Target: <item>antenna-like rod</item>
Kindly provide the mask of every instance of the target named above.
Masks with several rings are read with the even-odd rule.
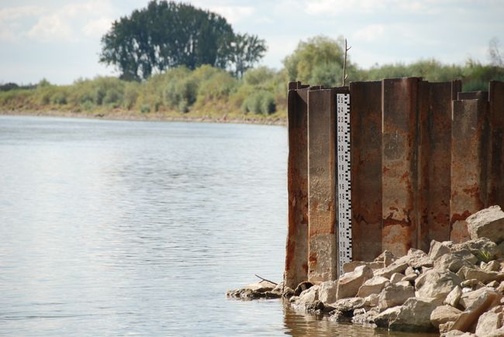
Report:
[[[345,37],[345,45],[344,50],[345,48],[344,55],[343,71],[342,80],[342,86],[346,86],[346,80],[348,76],[347,76],[346,72],[347,54],[351,47],[347,47],[347,40]]]

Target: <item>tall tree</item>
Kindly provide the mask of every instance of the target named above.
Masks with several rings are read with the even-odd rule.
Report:
[[[341,84],[341,78],[344,59],[344,38],[339,36],[338,40],[323,36],[316,36],[305,41],[301,41],[294,52],[283,60],[284,65],[288,75],[289,81],[301,81],[307,83],[320,85],[333,86]],[[351,70],[354,66],[347,60],[347,69]]]
[[[242,34],[236,34],[230,44],[230,54],[231,58],[230,61],[234,66],[234,73],[237,78],[242,78],[244,73],[262,58],[267,50],[265,41],[254,35]]]
[[[132,80],[146,79],[154,72],[161,72],[167,68],[185,65],[190,69],[194,69],[204,64],[220,67],[224,67],[229,59],[227,44],[233,39],[234,35],[232,28],[223,17],[211,12],[199,9],[187,4],[152,0],[145,9],[135,11],[128,17],[123,17],[113,23],[111,30],[102,37],[102,50],[100,56],[100,62],[116,66],[121,73],[121,78]]]

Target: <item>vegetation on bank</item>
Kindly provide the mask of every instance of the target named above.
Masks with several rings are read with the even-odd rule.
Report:
[[[285,118],[287,102],[287,86],[289,81],[299,81],[312,85],[341,86],[343,55],[342,39],[335,40],[320,35],[305,41],[301,41],[295,51],[283,60],[284,67],[279,70],[262,67],[248,69],[241,77],[228,70],[208,65],[202,65],[191,70],[185,66],[171,68],[140,81],[129,81],[113,77],[97,77],[93,79],[78,79],[71,85],[53,85],[45,79],[34,85],[20,86],[13,83],[0,85],[0,112],[51,112],[89,116],[144,118],[188,118],[276,120]],[[378,80],[385,78],[416,76],[435,82],[462,79],[464,91],[487,90],[489,80],[504,80],[504,66],[497,47],[489,50],[491,63],[483,64],[470,59],[463,65],[445,65],[433,59],[422,60],[409,64],[398,63],[375,66],[369,69],[362,69],[350,61],[347,62],[347,82]]]

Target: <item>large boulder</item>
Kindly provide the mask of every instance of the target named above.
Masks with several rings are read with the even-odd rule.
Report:
[[[389,330],[418,332],[419,331],[435,331],[436,329],[431,322],[431,314],[436,307],[436,303],[429,300],[430,299],[414,298],[410,298],[402,306],[395,320],[390,323]]]
[[[449,305],[443,305],[435,308],[432,312],[430,318],[432,325],[439,329],[439,326],[446,323],[450,321],[454,321],[461,315],[462,311]]]
[[[319,285],[318,296],[319,300],[325,303],[332,303],[336,301],[337,283],[337,281],[328,281],[324,282]]]
[[[468,217],[466,220],[468,227],[469,234],[472,240],[484,237],[498,244],[504,240],[504,213],[499,205],[495,205],[480,211]]]
[[[415,292],[414,287],[410,285],[394,284],[388,284],[382,291],[379,296],[379,301],[378,305],[382,310],[388,308],[401,305],[407,301],[410,298],[415,296]]]
[[[365,281],[359,289],[357,295],[359,297],[366,297],[372,294],[379,294],[385,286],[389,284],[390,282],[387,278],[380,276],[374,276],[374,277],[370,279]]]
[[[451,292],[453,288],[461,283],[461,278],[453,272],[434,269],[432,269],[419,276],[416,281],[415,285],[417,297],[426,298],[435,298],[441,304],[445,300],[447,295]]]
[[[481,336],[493,336],[495,337],[500,336],[504,336],[504,308],[501,304],[500,306],[495,307],[484,313],[479,317],[478,322],[476,328],[476,335]]]
[[[359,289],[365,281],[373,277],[373,271],[370,267],[366,265],[362,265],[355,268],[354,272],[345,273],[338,279],[337,284],[337,293],[336,295],[337,299],[352,297],[356,295]]]
[[[469,305],[454,323],[451,328],[451,330],[459,330],[464,332],[468,331],[472,332],[475,330],[475,326],[480,316],[486,311],[497,305],[502,297],[502,295],[493,289],[489,288],[483,288],[476,291],[482,294],[474,301],[469,304]]]

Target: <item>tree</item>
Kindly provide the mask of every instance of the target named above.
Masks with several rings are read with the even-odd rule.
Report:
[[[300,81],[314,85],[319,85],[332,86],[341,85],[342,70],[344,61],[344,39],[340,37],[336,40],[323,36],[316,36],[305,41],[301,41],[294,52],[283,60],[289,81]],[[347,60],[347,69],[352,70],[352,65]]]
[[[237,78],[242,78],[244,73],[262,58],[267,50],[266,44],[264,40],[258,38],[258,36],[245,34],[236,34],[230,44],[230,50],[231,62],[234,66],[234,73]]]
[[[211,12],[199,9],[187,4],[152,0],[146,8],[141,10],[136,10],[128,17],[123,17],[113,22],[111,30],[104,35],[101,40],[102,46],[99,62],[116,66],[121,73],[120,78],[128,80],[139,80],[148,78],[152,73],[179,66],[185,66],[192,70],[204,64],[224,68],[229,58],[227,44],[233,39],[234,35],[232,28],[223,17]]]

